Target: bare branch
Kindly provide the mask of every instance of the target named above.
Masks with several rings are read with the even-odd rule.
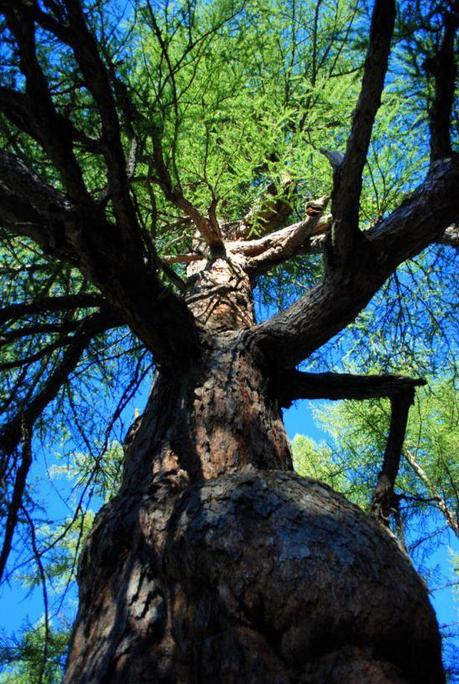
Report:
[[[16,473],[11,502],[9,503],[2,548],[0,554],[0,583],[2,579],[11,548],[14,533],[16,526],[19,511],[21,507],[27,477],[32,461],[32,447],[31,443],[32,439],[30,428],[23,421],[22,430],[23,446],[21,456],[21,461]]]
[[[451,132],[451,120],[454,103],[455,90],[457,70],[455,56],[455,42],[456,32],[459,25],[459,0],[452,0],[449,9],[445,6],[443,15],[444,19],[443,36],[437,53],[424,61],[425,70],[434,78],[434,95],[429,112],[429,119],[431,158],[432,162],[452,155]]]
[[[398,509],[395,504],[394,487],[399,468],[408,417],[409,409],[414,400],[414,389],[411,388],[400,394],[391,397],[391,417],[389,433],[384,456],[382,469],[379,475],[370,506],[370,514],[383,524],[388,526],[390,515]]]
[[[16,320],[22,317],[31,315],[57,311],[73,311],[78,308],[82,308],[101,307],[105,302],[99,294],[85,293],[78,294],[67,295],[52,297],[46,297],[16,304],[13,304],[0,309],[0,324],[10,320]]]
[[[391,375],[361,375],[326,373],[306,373],[295,370],[286,370],[276,376],[274,383],[274,391],[281,405],[287,407],[294,401],[300,399],[317,399],[340,400],[346,399],[361,400],[382,397],[394,397],[414,391],[415,387],[425,385],[425,380],[408,378],[403,376]]]
[[[432,502],[436,503],[438,507],[444,516],[447,523],[456,535],[459,537],[459,523],[457,519],[449,508],[444,498],[440,495],[431,479],[430,479],[425,471],[416,459],[415,455],[408,449],[404,449],[402,455],[415,473],[425,485],[432,495]]]
[[[391,398],[391,424],[382,467],[371,503],[371,514],[386,525],[390,515],[395,509],[394,484],[398,473],[402,448],[406,429],[409,407],[413,403],[415,388],[426,384],[425,380],[392,375],[361,376],[357,375],[325,373],[321,374],[305,373],[294,370],[287,370],[275,375],[272,381],[273,391],[281,406],[289,406],[295,399],[317,399],[340,400],[346,399],[361,400],[383,397]]]
[[[374,120],[380,104],[389,57],[391,40],[395,21],[395,0],[375,0],[371,23],[369,43],[359,99],[353,116],[352,127],[344,158],[335,171],[331,210],[334,220],[332,231],[333,257],[334,263],[344,265],[353,252],[353,246],[358,238],[359,206],[362,184],[362,175],[368,152]]]
[[[439,243],[447,245],[454,247],[459,248],[459,225],[452,225],[447,228],[443,234],[438,240]]]
[[[226,243],[226,248],[229,254],[235,254],[245,257],[245,269],[252,274],[282,262],[293,256],[303,249],[311,237],[324,234],[330,227],[332,219],[331,215],[322,215],[328,201],[328,197],[325,196],[314,202],[314,213],[304,220],[286,227],[259,239],[230,241]]]

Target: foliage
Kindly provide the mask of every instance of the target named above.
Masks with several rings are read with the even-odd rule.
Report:
[[[456,517],[459,501],[457,485],[459,478],[459,409],[456,390],[450,380],[432,380],[428,388],[418,391],[415,405],[411,410],[402,455],[402,463],[396,483],[402,521],[408,545],[414,550],[432,538],[432,531],[423,539],[434,510],[437,514],[433,518],[441,521],[437,535],[448,528],[458,535],[459,531]],[[314,411],[315,416],[322,430],[329,435],[330,444],[316,443],[309,438],[297,434],[292,445],[296,470],[302,475],[307,475],[325,481],[365,510],[368,506],[386,442],[390,416],[389,401],[375,399],[362,402],[345,401]]]
[[[36,684],[40,682],[44,684],[57,684],[61,682],[62,672],[69,635],[68,631],[52,631],[45,635],[45,626],[41,623],[25,631],[22,638],[13,644],[9,638],[5,643],[0,643],[0,665],[3,671],[0,675],[0,684]],[[46,654],[42,651],[46,647]]]

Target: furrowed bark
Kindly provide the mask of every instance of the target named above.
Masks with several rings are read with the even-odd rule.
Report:
[[[437,625],[422,584],[393,539],[366,515],[323,486],[292,474],[289,448],[270,376],[275,372],[254,344],[250,278],[237,259],[219,258],[189,264],[186,299],[199,324],[213,333],[203,341],[201,358],[184,372],[163,368],[157,376],[145,414],[128,433],[123,481],[119,494],[100,512],[84,551],[79,570],[80,608],[73,632],[65,684],[163,682],[248,682],[293,684],[297,682],[412,681],[434,684],[443,680]],[[365,381],[365,393],[396,393],[418,381],[388,377]],[[340,381],[355,393],[355,379]]]
[[[382,528],[327,487],[288,472],[291,466],[286,438],[277,407],[246,332],[221,332],[204,355],[203,363],[181,376],[159,373],[145,415],[129,434],[122,490],[100,513],[85,548],[79,569],[80,607],[72,638],[65,684],[163,682],[235,682],[266,683],[381,681],[433,684],[443,681],[437,626],[423,585],[393,539]]]
[[[318,215],[256,241],[238,244],[225,240],[216,215],[216,196],[205,215],[184,196],[177,174],[171,172],[162,153],[161,126],[141,121],[154,147],[147,178],[196,225],[207,245],[197,260],[184,257],[188,267],[183,299],[165,289],[158,278],[156,253],[139,228],[128,185],[135,165],[123,152],[113,75],[100,56],[79,1],[63,0],[68,31],[35,3],[4,3],[16,38],[26,81],[25,97],[0,92],[0,105],[15,125],[39,142],[60,173],[66,192],[58,195],[30,173],[3,174],[4,218],[11,232],[26,235],[81,271],[153,353],[160,366],[146,411],[127,436],[122,487],[99,514],[82,556],[79,573],[80,605],[69,654],[65,684],[167,682],[237,682],[291,684],[301,682],[414,682],[436,684],[443,681],[438,627],[423,584],[387,532],[326,487],[293,475],[289,448],[278,403],[291,401],[292,392],[367,397],[385,391],[396,405],[417,382],[399,378],[335,380],[310,376],[305,390],[304,376],[286,374],[293,387],[273,392],[272,376],[295,364],[352,321],[397,265],[435,240],[457,217],[455,191],[459,173],[452,159],[434,165],[425,183],[403,206],[365,236],[358,232],[358,209],[363,165],[383,85],[393,21],[393,2],[376,1],[362,89],[345,158],[334,188],[335,229],[333,239],[337,268],[330,268],[323,283],[283,314],[260,326],[254,326],[251,276],[309,247],[314,232],[325,234],[330,220]],[[109,182],[104,204],[89,196],[72,145],[79,134],[55,107],[35,50],[35,21],[72,47],[103,128],[96,150],[104,155]],[[53,397],[79,359],[71,354],[22,414],[33,422],[35,412]],[[399,418],[391,429],[385,467],[391,477],[404,420]],[[168,47],[152,16],[163,59],[168,60]],[[9,450],[17,443],[13,425],[3,440]],[[276,217],[267,213],[270,227],[281,217],[285,204]]]

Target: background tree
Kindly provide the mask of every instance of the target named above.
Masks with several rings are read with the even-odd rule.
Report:
[[[116,4],[63,1],[0,4],[3,14],[0,183],[5,304],[2,310],[2,478],[5,525],[0,560],[3,575],[16,531],[27,529],[39,573],[46,587],[42,557],[56,545],[37,541],[28,473],[39,440],[61,439],[85,452],[86,477],[76,509],[61,533],[72,531],[93,489],[107,482],[107,451],[122,428],[123,411],[154,364],[158,374],[146,409],[127,434],[121,488],[98,515],[80,563],[80,608],[72,642],[66,681],[134,681],[226,678],[337,681],[359,677],[440,681],[437,628],[421,584],[384,529],[394,508],[394,489],[409,406],[420,381],[389,375],[365,377],[293,370],[302,361],[333,366],[351,353],[357,370],[370,367],[381,333],[401,343],[398,360],[425,355],[421,340],[441,341],[441,364],[451,355],[451,307],[440,305],[438,270],[451,273],[446,248],[429,248],[416,263],[408,262],[435,242],[457,243],[457,160],[451,145],[455,77],[454,42],[458,11],[455,3],[402,5],[397,17],[392,3],[375,2],[371,16],[366,5],[342,2],[282,3],[142,4],[117,28]],[[388,441],[372,500],[374,523],[325,488],[295,478],[279,409],[297,398],[370,398],[389,396],[392,410]],[[357,354],[348,337],[321,354],[324,345],[353,321],[377,291],[381,293],[354,328],[367,342]],[[272,316],[256,324],[253,311],[254,286]],[[430,161],[417,139],[429,128]],[[333,587],[341,602],[317,600]],[[274,303],[288,307],[272,317]],[[443,301],[453,294],[442,282]],[[402,294],[414,290],[407,308]],[[426,306],[419,304],[430,285]]]

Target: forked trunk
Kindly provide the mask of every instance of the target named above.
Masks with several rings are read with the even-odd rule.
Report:
[[[423,584],[394,540],[372,520],[327,487],[292,473],[289,447],[276,400],[270,395],[269,376],[232,304],[222,303],[220,292],[219,306],[205,323],[215,331],[211,342],[204,342],[202,362],[185,372],[159,372],[144,416],[127,436],[125,474],[119,495],[100,511],[82,557],[79,574],[80,606],[72,640],[65,683],[138,684],[144,682],[313,683],[443,682],[438,627]],[[242,300],[241,312],[249,310],[239,283],[234,289]],[[201,319],[206,308],[198,295]]]

